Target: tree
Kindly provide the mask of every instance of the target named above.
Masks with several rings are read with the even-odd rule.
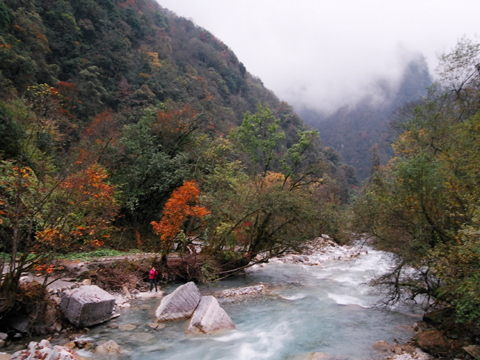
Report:
[[[55,90],[47,88],[40,90],[32,87],[30,104],[18,99],[1,105],[9,110],[7,116],[9,121],[16,124],[22,135],[15,152],[7,160],[0,159],[0,228],[2,263],[0,270],[1,292],[0,313],[5,314],[15,304],[15,296],[19,290],[19,280],[22,273],[40,265],[49,267],[55,254],[89,246],[96,248],[109,236],[108,231],[117,210],[114,187],[107,183],[107,172],[96,162],[97,158],[81,153],[73,153],[56,163],[53,156],[61,144],[62,134],[58,131],[57,116],[49,97],[55,97]],[[8,263],[8,271],[3,274],[4,262]]]
[[[314,237],[317,229],[318,217],[315,194],[324,170],[320,161],[314,166],[303,167],[304,163],[317,135],[315,131],[298,132],[299,142],[286,149],[284,142],[285,136],[279,129],[278,122],[267,107],[260,107],[255,115],[246,114],[243,122],[236,131],[232,131],[229,137],[238,151],[238,159],[246,161],[245,169],[241,161],[236,161],[220,164],[206,178],[206,193],[204,202],[212,212],[209,218],[208,235],[206,250],[220,257],[228,274],[238,271],[259,254],[264,262],[270,257],[280,254],[299,245],[305,240]]]
[[[188,145],[192,143],[195,133],[203,120],[203,116],[199,115],[190,106],[186,105],[182,107],[176,105],[171,108],[163,106],[159,108],[151,107],[144,110],[144,114],[138,123],[125,126],[118,142],[119,151],[112,167],[114,181],[118,184],[121,191],[123,200],[122,213],[126,217],[126,221],[136,230],[142,232],[151,232],[150,222],[157,219],[173,190],[181,186],[186,179],[192,178],[193,166],[189,165],[190,159],[186,150]]]
[[[480,318],[476,296],[480,288],[479,278],[475,275],[478,270],[478,204],[480,200],[480,187],[478,163],[480,159],[480,115],[476,99],[479,93],[477,86],[479,76],[472,66],[472,62],[478,55],[478,46],[462,40],[453,52],[442,57],[441,78],[443,82],[431,89],[429,96],[424,102],[404,113],[405,117],[396,123],[400,133],[394,145],[395,156],[385,167],[379,167],[355,203],[354,207],[357,218],[356,232],[365,231],[374,236],[377,246],[381,249],[393,252],[397,257],[397,264],[393,271],[375,281],[377,285],[387,286],[391,290],[388,302],[395,302],[405,296],[413,301],[417,295],[424,295],[452,306],[456,312],[458,321],[477,323]]]
[[[166,259],[166,256],[171,250],[176,237],[182,230],[186,236],[190,236],[194,230],[199,230],[194,227],[194,221],[202,218],[210,212],[204,207],[197,205],[198,199],[200,192],[194,181],[185,181],[182,186],[174,190],[171,196],[165,205],[163,212],[162,218],[160,222],[152,221],[151,223],[156,234],[161,234],[161,241],[162,259]]]

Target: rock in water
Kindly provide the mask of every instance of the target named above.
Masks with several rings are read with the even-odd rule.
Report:
[[[192,281],[179,287],[172,293],[163,298],[160,305],[156,311],[156,316],[159,321],[167,321],[188,318],[192,315],[200,301],[201,296],[197,287]]]
[[[97,354],[108,355],[115,355],[123,353],[119,345],[112,340],[110,340],[106,342],[97,346],[95,350],[96,355]]]
[[[76,289],[64,292],[61,299],[60,308],[71,323],[80,327],[85,327],[104,322],[110,319],[112,314],[113,308],[115,304],[115,298],[111,295],[94,284],[90,286],[82,286]]]
[[[187,330],[187,333],[200,334],[200,333],[211,334],[219,330],[235,329],[235,326],[230,318],[223,308],[220,307],[216,298],[212,296],[206,296],[202,297],[198,306],[194,313]]]
[[[376,342],[371,346],[375,349],[381,351],[388,352],[392,352],[394,347],[384,340],[381,340]]]

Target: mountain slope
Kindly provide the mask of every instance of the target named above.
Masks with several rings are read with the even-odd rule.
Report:
[[[389,133],[389,122],[396,109],[410,102],[416,101],[426,94],[426,87],[432,84],[432,80],[428,71],[428,67],[423,57],[418,57],[407,64],[400,83],[396,89],[385,83],[379,82],[378,86],[381,99],[371,96],[366,96],[354,106],[344,106],[331,115],[327,116],[308,109],[300,111],[302,118],[312,126],[320,131],[322,139],[324,145],[333,147],[340,153],[344,161],[355,168],[359,179],[363,180],[369,176],[372,168],[372,156],[377,157],[376,161],[385,163],[393,154],[390,144]]]
[[[55,87],[61,82],[73,83],[78,100],[72,112],[82,124],[100,112],[110,108],[116,111],[124,109],[134,110],[145,105],[168,101],[188,103],[197,109],[206,112],[219,131],[224,132],[240,123],[246,111],[255,112],[258,103],[266,103],[280,120],[284,129],[293,133],[305,126],[288,104],[280,102],[273,93],[265,88],[260,80],[250,75],[232,51],[211,33],[159,6],[155,1],[147,0],[74,0],[5,0],[0,6],[0,21],[2,33],[0,40],[0,59],[2,95],[6,96],[15,91],[23,95],[29,85],[45,83]]]

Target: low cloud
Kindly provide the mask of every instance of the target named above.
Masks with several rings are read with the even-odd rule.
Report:
[[[383,0],[355,1],[344,0],[332,1],[304,0],[300,1],[282,0],[246,0],[239,2],[219,0],[159,0],[159,4],[192,21],[211,32],[231,48],[245,65],[248,71],[259,78],[282,99],[297,107],[303,106],[329,112],[345,104],[351,104],[367,94],[374,94],[378,80],[383,79],[395,86],[407,62],[418,53],[425,55],[431,71],[436,67],[438,56],[451,49],[462,36],[473,37],[477,31],[480,2],[461,0],[456,2],[436,0],[387,2]]]

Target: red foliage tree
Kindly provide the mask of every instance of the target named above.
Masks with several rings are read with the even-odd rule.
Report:
[[[173,191],[172,195],[165,205],[162,218],[160,222],[151,221],[153,228],[156,233],[161,235],[162,258],[166,256],[170,250],[173,244],[175,238],[185,226],[186,223],[192,224],[195,219],[199,219],[210,213],[205,207],[197,205],[196,206],[200,192],[196,185],[195,181],[191,180],[186,182],[180,187]],[[190,235],[188,230],[192,227],[187,225],[187,236]]]

